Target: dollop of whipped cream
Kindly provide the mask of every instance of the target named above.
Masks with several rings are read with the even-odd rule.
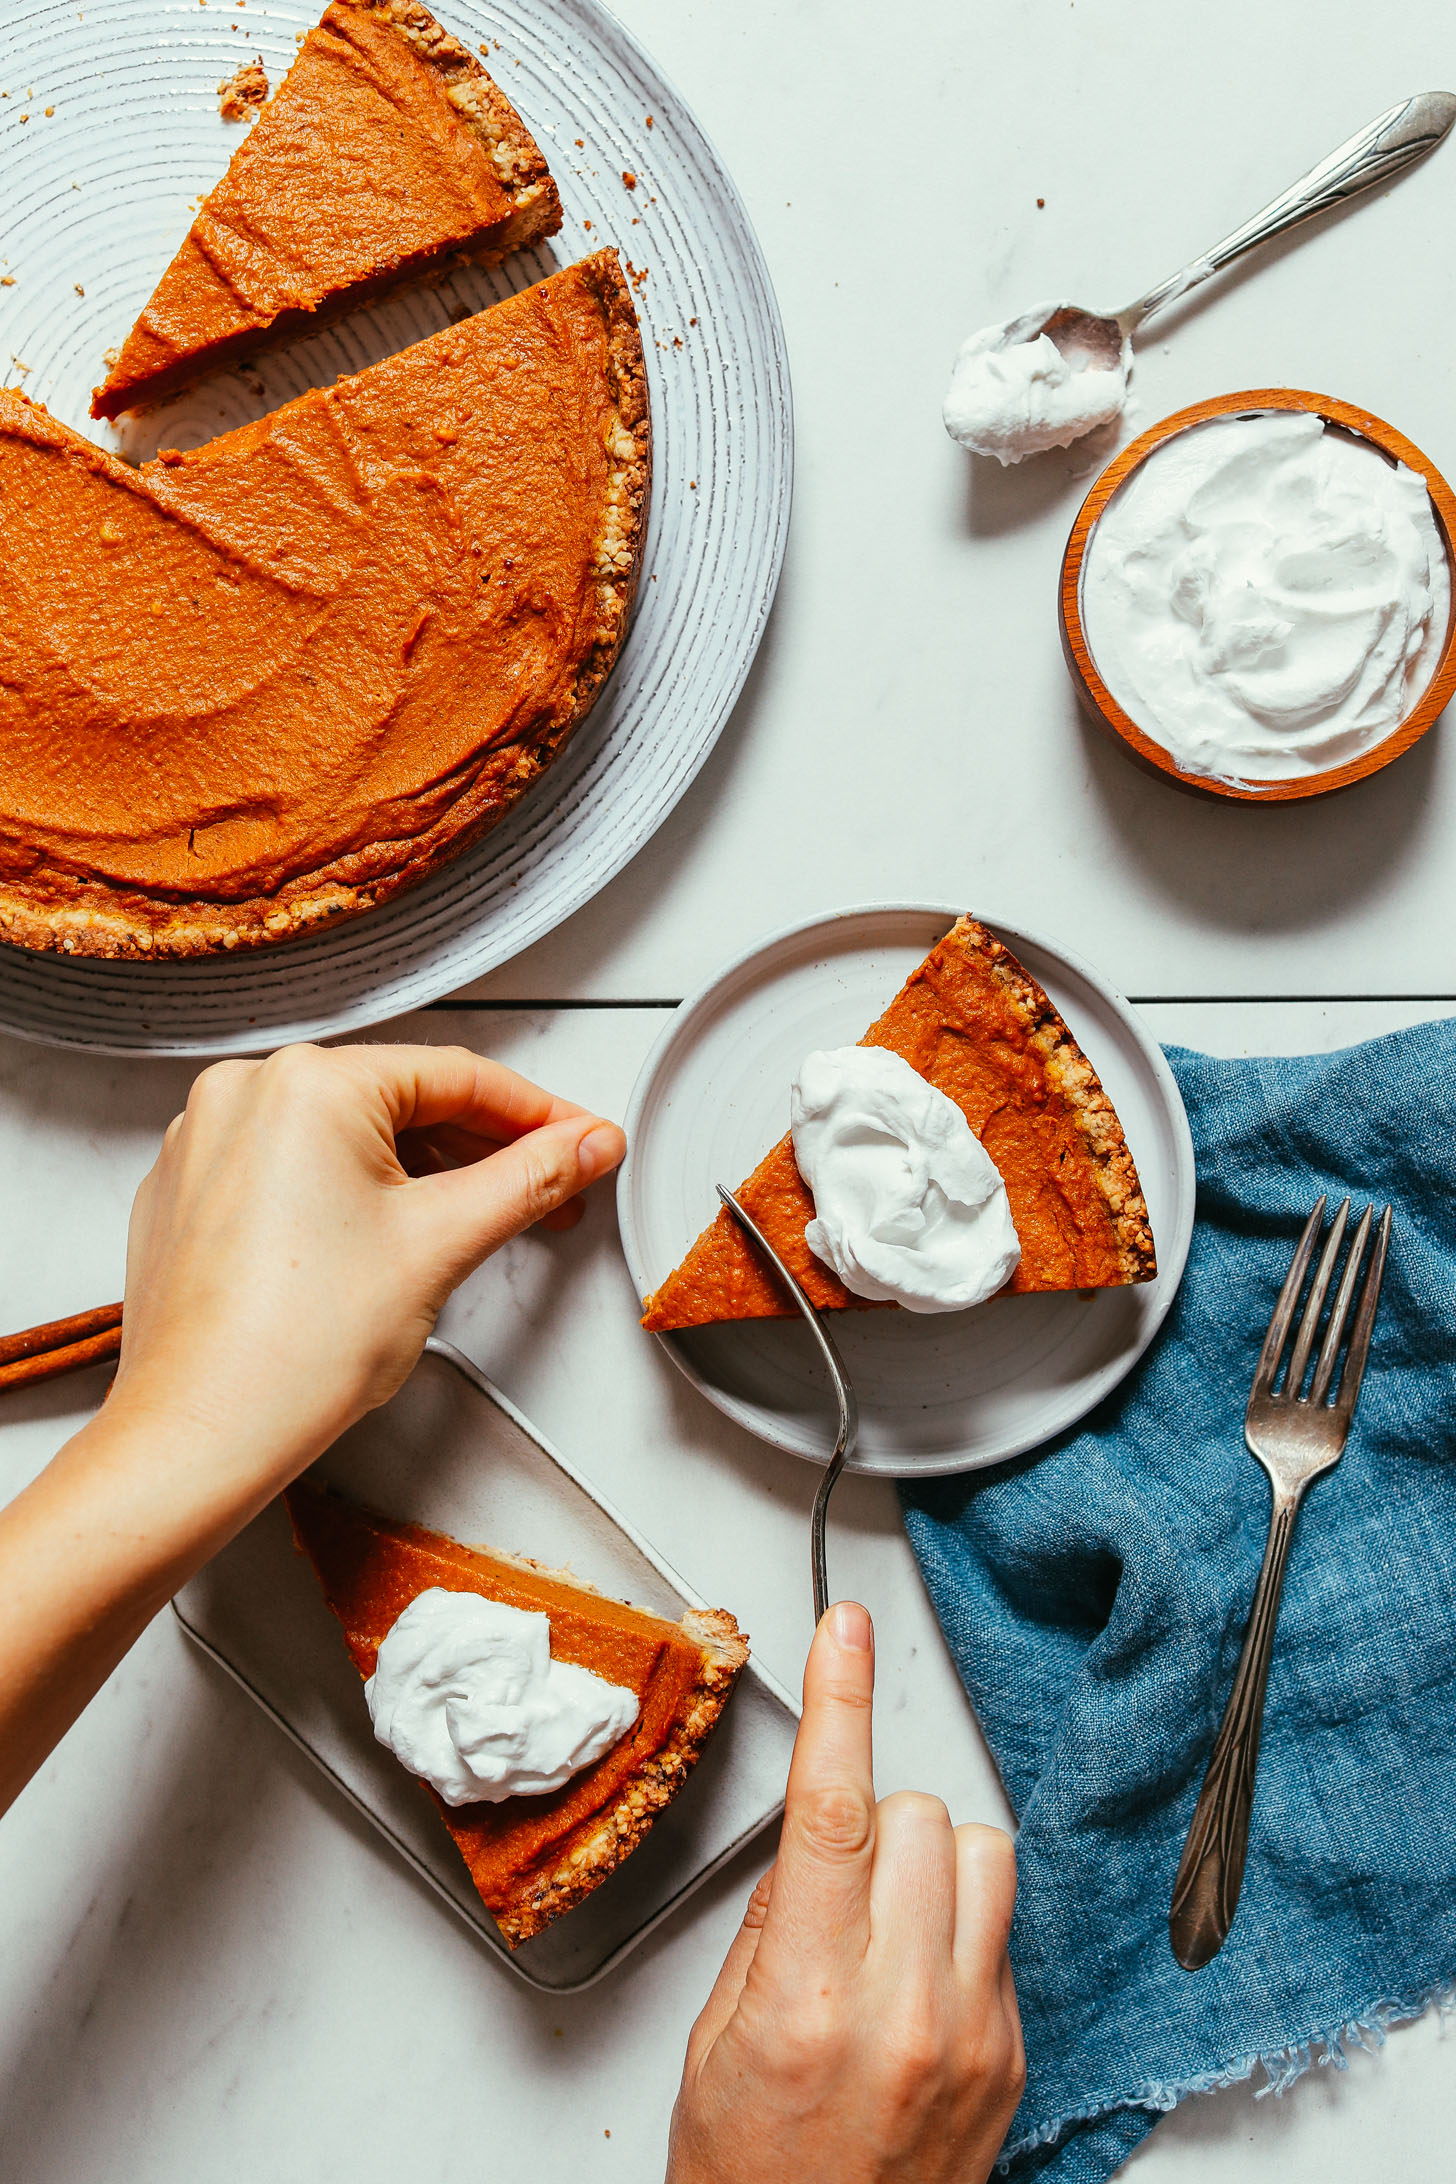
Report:
[[[550,1620],[546,1614],[516,1609],[472,1593],[433,1587],[414,1597],[379,1646],[375,1673],[364,1685],[375,1737],[453,1807],[554,1791],[604,1755],[631,1728],[640,1710],[638,1696],[578,1665],[550,1658]]]
[[[1004,323],[983,328],[964,342],[956,357],[942,416],[950,437],[977,454],[994,457],[1004,466],[1053,448],[1064,447],[1120,416],[1126,401],[1131,363],[1131,345],[1124,340],[1119,366],[1110,370],[1079,366],[1064,355],[1049,335],[1036,331],[1058,304],[1043,304]]]
[[[1311,413],[1273,411],[1209,421],[1175,436],[1145,458],[1094,527],[1082,574],[1082,620],[1088,646],[1104,682],[1136,724],[1187,772],[1238,783],[1291,778],[1348,762],[1377,744],[1407,716],[1434,672],[1449,622],[1452,579],[1424,479]]]
[[[872,1046],[812,1052],[801,1066],[791,1097],[791,1129],[796,1163],[815,1200],[815,1215],[804,1231],[809,1248],[859,1297],[896,1302],[914,1313],[949,1312],[980,1303],[1003,1287],[1019,1263],[1020,1247],[1001,1176],[956,1104],[896,1053]]]

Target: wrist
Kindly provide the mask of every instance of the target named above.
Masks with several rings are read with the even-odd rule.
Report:
[[[262,1505],[317,1458],[349,1421],[343,1420],[333,1429],[320,1421],[280,1412],[254,1391],[251,1397],[220,1382],[201,1390],[191,1386],[179,1391],[169,1375],[122,1368],[104,1405],[85,1432],[119,1448],[123,1441],[156,1484],[184,1497]]]
[[[122,1389],[120,1382],[101,1410],[59,1454],[50,1468],[57,1490],[79,1496],[98,1529],[128,1561],[139,1583],[153,1571],[162,1599],[249,1522],[320,1450],[295,1439],[284,1442],[250,1425],[238,1428],[201,1406],[158,1399],[143,1385]]]

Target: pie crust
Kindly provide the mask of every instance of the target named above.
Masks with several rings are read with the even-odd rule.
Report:
[[[1135,1165],[1113,1105],[1059,1012],[1010,951],[985,927],[967,915],[941,940],[861,1043],[895,1050],[957,1102],[1003,1176],[1022,1249],[1020,1265],[1002,1293],[1091,1289],[1151,1281],[1157,1273],[1153,1237]],[[656,1333],[725,1321],[794,1315],[797,1307],[725,1208],[657,1291],[644,1301],[643,1326]],[[786,1135],[740,1188],[739,1198],[819,1309],[901,1309],[857,1297],[810,1251],[803,1234],[814,1207]]]

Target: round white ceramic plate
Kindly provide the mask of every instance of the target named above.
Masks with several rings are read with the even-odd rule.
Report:
[[[6,0],[0,22],[0,169],[6,208],[0,286],[0,375],[103,444],[143,459],[159,445],[191,446],[412,342],[610,242],[632,266],[650,383],[656,453],[651,520],[636,613],[613,678],[588,720],[540,786],[481,845],[390,905],[314,938],[240,957],[171,965],[94,963],[0,948],[0,1025],[29,1038],[99,1050],[206,1054],[252,1050],[380,1020],[439,996],[509,959],[587,902],[653,834],[696,774],[733,706],[759,642],[777,582],[788,518],[792,467],[790,391],[782,330],[761,252],[733,184],[684,103],[620,24],[594,0],[434,0],[445,27],[478,48],[542,145],[564,200],[564,229],[547,245],[490,274],[471,271],[377,307],[113,431],[88,420],[89,394],[241,136],[218,115],[217,85],[256,53],[276,86],[323,0],[85,0]]]
[[[832,1327],[859,1396],[861,1427],[855,1469],[898,1476],[956,1473],[1006,1460],[1072,1426],[1123,1378],[1161,1325],[1184,1269],[1194,1214],[1194,1153],[1182,1100],[1164,1055],[1126,1002],[1083,960],[1059,944],[986,913],[985,920],[1047,991],[1096,1068],[1122,1122],[1147,1196],[1160,1268],[1154,1284],[1081,1295],[1031,1295],[997,1299],[967,1312],[927,1316],[887,1312],[835,1314]],[[733,963],[681,1008],[643,1067],[627,1118],[629,1152],[620,1172],[618,1200],[624,1251],[640,1295],[658,1286],[716,1211],[715,1183],[736,1187],[787,1128],[789,1088],[807,1052],[856,1042],[960,912],[944,905],[874,905],[782,930]],[[835,1440],[832,1397],[809,1332],[800,1321],[722,1325],[659,1337],[680,1369],[724,1413],[772,1445],[822,1463]]]

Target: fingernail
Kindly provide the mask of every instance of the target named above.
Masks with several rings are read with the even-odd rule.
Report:
[[[869,1651],[872,1644],[872,1628],[870,1616],[861,1604],[850,1601],[842,1601],[831,1610],[831,1625],[836,1642],[847,1650]]]
[[[583,1180],[588,1182],[618,1165],[625,1149],[625,1141],[618,1127],[609,1123],[602,1123],[593,1128],[580,1140],[578,1148],[578,1163]]]

